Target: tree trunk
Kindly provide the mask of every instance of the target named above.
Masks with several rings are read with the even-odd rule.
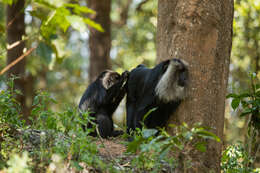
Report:
[[[210,1],[188,0],[158,0],[158,19],[157,48],[157,55],[158,61],[174,57],[186,60],[189,64],[190,82],[188,98],[181,104],[179,108],[171,118],[170,123],[178,124],[185,122],[192,125],[197,122],[201,122],[205,125],[213,128],[213,132],[223,140],[224,114],[226,90],[228,78],[232,36],[233,8],[233,0],[216,0]],[[207,152],[203,153],[194,153],[192,157],[193,158],[192,167],[188,172],[220,172],[220,163],[222,144],[214,141],[209,141],[207,148]]]
[[[103,71],[111,68],[110,61],[111,36],[111,28],[110,30],[111,22],[110,18],[111,4],[111,0],[87,0],[87,6],[92,9],[96,11],[96,14],[90,16],[90,18],[101,25],[105,31],[103,33],[92,28],[89,28],[90,32],[89,41],[90,56],[89,71],[89,78],[90,82],[94,81],[97,76]]]
[[[16,46],[10,49],[8,49],[7,56],[7,64],[9,64],[23,54],[23,50],[25,47],[25,42],[21,40],[25,33],[24,10],[25,0],[17,0],[19,1],[15,1],[12,5],[7,5],[7,18],[6,22],[7,34],[7,42],[9,46],[15,43],[20,41],[20,43]],[[14,84],[15,89],[17,89],[21,91],[22,95],[19,95],[17,99],[20,102],[22,109],[23,116],[25,120],[28,120],[29,111],[27,106],[26,105],[26,98],[25,69],[26,62],[24,57],[24,59],[22,60],[13,67],[8,71],[8,77],[11,77],[11,75],[14,75],[19,77],[19,79],[15,79]]]

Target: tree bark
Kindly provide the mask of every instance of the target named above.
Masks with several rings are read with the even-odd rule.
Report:
[[[224,114],[226,90],[228,79],[230,57],[232,42],[232,34],[233,12],[234,4],[233,0],[214,0],[210,1],[190,0],[158,0],[158,7],[157,55],[158,61],[175,57],[186,60],[189,64],[190,81],[188,97],[181,105],[171,118],[170,123],[178,124],[186,122],[191,125],[197,122],[202,122],[202,124],[213,128],[213,132],[223,140]],[[208,141],[207,152],[203,153],[194,153],[193,157],[192,168],[187,172],[220,172],[220,163],[222,144],[214,141]]]
[[[89,41],[90,59],[89,68],[89,78],[90,82],[94,81],[99,74],[103,71],[111,68],[110,60],[111,38],[111,21],[110,17],[111,5],[111,0],[87,0],[87,6],[92,9],[96,11],[96,14],[90,16],[90,18],[101,25],[105,31],[106,32],[101,32],[96,30],[92,28],[89,28],[90,32]]]
[[[25,0],[17,0],[19,1],[15,1],[12,5],[7,5],[7,18],[6,22],[7,34],[7,41],[8,45],[11,45],[19,41],[21,42],[16,46],[10,49],[8,49],[7,54],[7,64],[9,64],[23,54],[23,50],[25,47],[25,43],[26,42],[22,41],[22,38],[25,34],[25,25],[24,16],[25,16],[24,12]],[[28,121],[29,109],[26,104],[26,89],[25,68],[26,62],[25,58],[22,60],[9,70],[7,74],[9,78],[12,75],[18,76],[20,78],[14,80],[14,88],[20,90],[22,94],[17,97],[17,101],[19,101],[21,105],[22,108],[23,118]]]

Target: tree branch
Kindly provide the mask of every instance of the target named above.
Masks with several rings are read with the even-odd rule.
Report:
[[[138,12],[142,10],[142,6],[150,0],[144,0],[137,6],[136,11],[138,11]]]
[[[37,46],[30,49],[22,55],[15,60],[9,64],[3,69],[1,70],[0,75],[1,76],[2,75],[11,68],[19,62],[24,58],[30,54],[31,54],[31,52],[35,50],[37,47]]]

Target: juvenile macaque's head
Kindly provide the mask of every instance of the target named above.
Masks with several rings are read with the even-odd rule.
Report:
[[[186,96],[188,81],[188,64],[184,60],[176,59],[175,58],[167,61],[166,62],[163,68],[163,74],[159,80],[157,85],[156,88],[156,94],[159,98],[161,100],[165,102],[168,102],[177,100],[181,100]]]
[[[100,80],[101,80],[104,87],[104,88],[108,89],[115,84],[120,81],[121,75],[119,73],[109,70],[104,71],[101,75],[101,77]]]

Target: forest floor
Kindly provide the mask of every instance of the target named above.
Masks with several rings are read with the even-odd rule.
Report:
[[[97,145],[100,146],[99,149],[99,154],[104,157],[110,158],[112,157],[114,158],[123,156],[123,155],[126,150],[126,146],[123,144],[121,143],[126,142],[123,139],[119,138],[115,138],[111,139],[103,139],[96,142]]]

